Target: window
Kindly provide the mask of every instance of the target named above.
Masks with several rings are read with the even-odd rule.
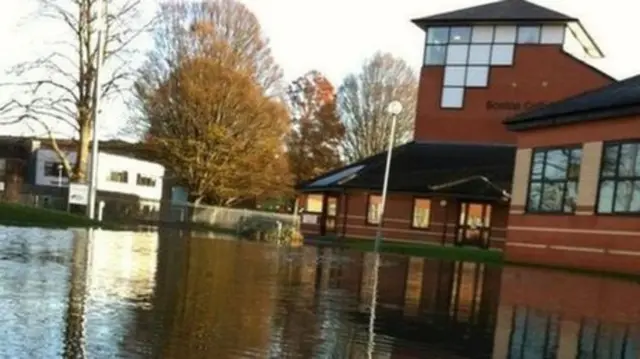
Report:
[[[108,177],[108,180],[112,182],[127,183],[128,183],[128,172],[126,171],[111,171]]]
[[[464,92],[464,88],[460,87],[445,87],[442,92],[441,105],[442,108],[463,108]]]
[[[445,70],[444,79],[444,86],[464,86],[465,82],[465,75],[466,70],[464,66],[446,66]]]
[[[446,57],[447,50],[447,46],[441,45],[429,45],[426,47],[425,60],[425,65],[444,65]]]
[[[308,195],[306,198],[305,208],[305,212],[314,213],[322,213],[323,207],[323,195],[319,194],[314,194],[316,195]]]
[[[490,62],[491,49],[491,45],[471,45],[469,51],[469,56],[468,63],[472,65],[488,65]]]
[[[491,65],[512,65],[513,61],[514,45],[493,45],[491,57]]]
[[[496,26],[495,31],[495,35],[494,42],[497,43],[510,44],[514,44],[516,39],[516,26]]]
[[[633,142],[607,143],[604,146],[600,177],[600,184],[598,196],[598,203],[597,212],[600,213],[640,214],[640,141]]]
[[[564,26],[560,25],[544,25],[541,30],[541,34],[540,43],[543,44],[564,44],[564,38],[565,30]]]
[[[382,197],[378,195],[371,195],[368,197],[367,214],[367,224],[379,224],[381,219],[382,209]]]
[[[518,29],[518,35],[517,42],[520,44],[535,44],[539,43],[540,39],[540,27],[536,26],[520,26]]]
[[[578,147],[566,147],[568,148],[539,149],[534,151],[529,183],[529,191],[527,203],[527,212],[573,213],[576,209],[577,191],[582,155],[582,149]]]
[[[153,178],[148,176],[144,176],[140,174],[137,174],[136,180],[136,184],[139,186],[154,187],[156,186],[156,180]]]
[[[44,163],[44,175],[48,177],[57,177],[61,176],[66,178],[67,176],[68,178],[67,173],[62,163],[60,162],[48,162],[48,161]]]
[[[430,27],[427,32],[427,44],[447,44],[449,39],[449,27]]]
[[[449,42],[452,43],[462,43],[466,44],[470,42],[471,40],[471,28],[469,27],[453,27],[450,29],[450,33]]]
[[[427,199],[414,199],[413,206],[412,228],[424,229],[428,228],[430,224],[430,208],[431,202]]]
[[[448,47],[446,61],[447,64],[453,64],[464,65],[467,63],[467,59],[469,47],[469,45],[449,45]]]
[[[475,66],[467,68],[466,81],[466,87],[484,87],[488,86],[488,82],[489,66]]]
[[[473,26],[472,41],[474,43],[481,43],[488,44],[493,42],[494,28],[493,26]]]

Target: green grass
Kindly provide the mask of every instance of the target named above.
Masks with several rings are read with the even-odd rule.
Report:
[[[445,260],[466,261],[476,262],[497,265],[505,265],[529,268],[535,268],[560,271],[583,275],[596,276],[640,282],[640,275],[622,273],[551,265],[514,262],[505,260],[501,251],[465,247],[443,246],[426,243],[407,243],[387,241],[383,240],[380,246],[380,252],[385,253],[392,253],[412,256],[433,258]],[[316,243],[334,245],[357,250],[366,251],[374,251],[374,240],[364,239],[325,237],[313,240]]]
[[[0,224],[14,226],[28,226],[50,228],[90,227],[100,224],[83,216],[62,211],[32,207],[19,204],[9,203],[0,203]]]

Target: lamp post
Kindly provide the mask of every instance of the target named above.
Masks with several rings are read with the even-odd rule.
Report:
[[[378,252],[382,235],[382,225],[385,211],[387,192],[393,146],[394,146],[395,130],[398,115],[402,112],[403,108],[402,104],[398,101],[392,101],[386,108],[387,113],[392,116],[392,121],[391,130],[389,136],[389,141],[383,185],[381,203],[380,217],[378,222],[374,248],[376,254]]]
[[[102,94],[100,76],[104,50],[103,41],[105,22],[105,4],[103,0],[96,0],[97,13],[96,20],[97,38],[96,42],[97,48],[95,63],[95,73],[93,94],[92,129],[92,136],[90,180],[88,190],[88,195],[87,214],[90,219],[95,219],[95,207],[97,188],[98,150],[97,120],[100,113],[100,101]]]

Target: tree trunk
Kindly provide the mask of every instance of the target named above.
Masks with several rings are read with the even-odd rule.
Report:
[[[88,160],[90,155],[89,151],[90,147],[89,145],[91,141],[92,131],[90,124],[90,121],[81,121],[82,124],[80,130],[80,138],[78,142],[76,151],[77,155],[75,164],[73,169],[72,180],[76,182],[83,183],[87,183],[87,170]]]

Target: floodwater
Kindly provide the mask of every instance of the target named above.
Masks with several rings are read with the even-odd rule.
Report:
[[[493,267],[485,265],[313,247],[285,250],[263,244],[222,238],[186,237],[170,232],[53,231],[41,229],[0,227],[0,358],[217,358],[376,358],[383,359],[436,358],[588,359],[610,358],[623,359],[640,358],[640,285],[636,283],[541,270]]]

